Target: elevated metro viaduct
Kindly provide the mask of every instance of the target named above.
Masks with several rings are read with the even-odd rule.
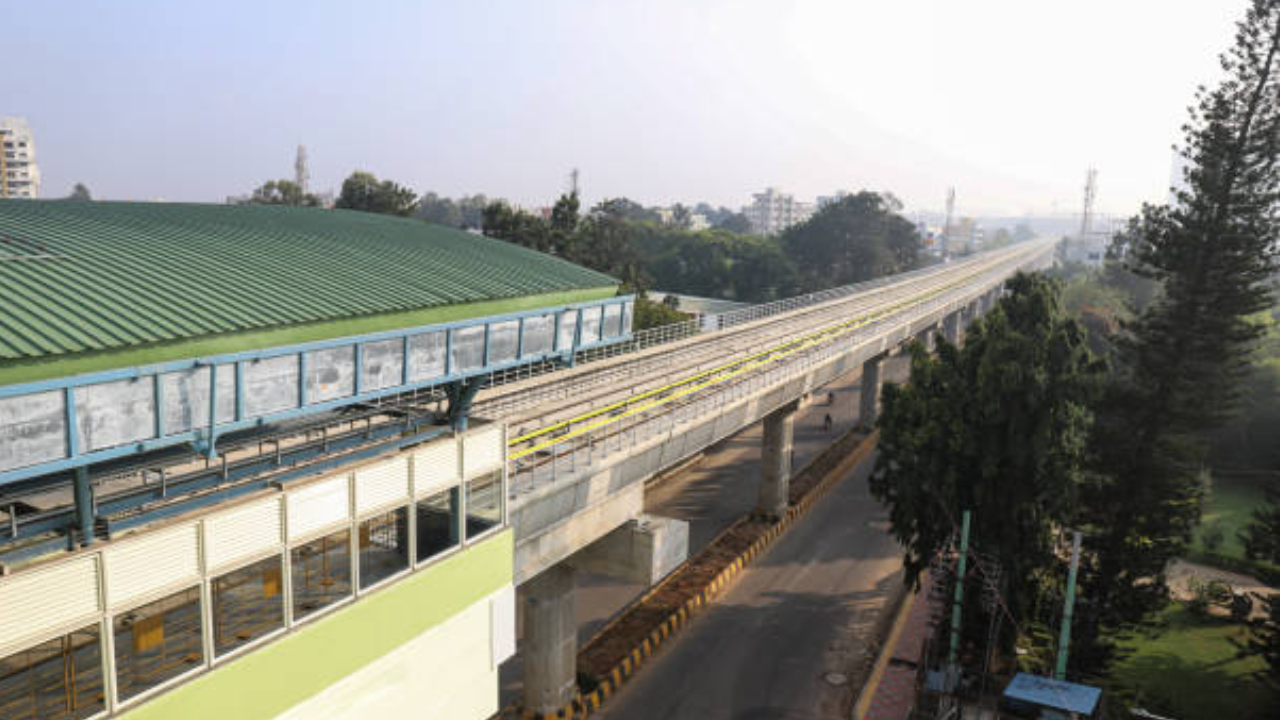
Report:
[[[250,206],[0,201],[0,716],[7,720],[117,716],[143,718],[489,717],[497,708],[497,665],[514,651],[513,533],[508,524],[504,425],[472,417],[471,403],[483,380],[509,368],[565,366],[581,353],[629,339],[632,305],[609,277],[514,246],[409,220],[348,212]]]
[[[556,711],[573,697],[572,577],[564,568],[581,566],[653,579],[681,560],[678,524],[640,521],[643,479],[760,417],[771,416],[766,443],[778,448],[761,493],[765,512],[786,496],[788,412],[795,399],[864,360],[875,378],[875,359],[910,336],[959,332],[960,323],[990,304],[1007,274],[1043,261],[1045,248],[1037,244],[868,284],[749,309],[701,324],[630,335],[630,301],[582,276],[584,296],[504,314],[335,338],[288,338],[299,342],[261,349],[217,347],[225,354],[122,367],[76,367],[89,373],[66,378],[53,371],[0,386],[0,447],[23,459],[0,461],[0,492],[48,504],[8,507],[9,535],[0,554],[10,572],[0,583],[0,632],[0,708],[32,709],[32,716],[362,717],[413,710],[433,717],[484,717],[496,701],[496,665],[512,652],[513,584],[525,585],[527,706]],[[278,222],[304,238],[289,251],[304,258],[316,236],[403,234],[408,222],[349,215],[211,219],[203,206],[184,206],[201,221],[162,213],[164,226],[139,234],[151,239],[235,225],[235,236]],[[24,253],[71,259],[65,249],[39,239],[30,218],[22,217]],[[501,423],[466,425],[470,411],[517,427],[508,439]],[[502,266],[501,247],[468,268]],[[65,216],[53,219],[51,237],[68,238]],[[875,402],[879,383],[872,382],[862,402]],[[396,227],[352,228],[349,224],[389,222]],[[415,256],[397,249],[397,270]],[[41,363],[21,362],[16,372],[32,373]]]
[[[713,328],[657,329],[665,338],[642,332],[628,344],[595,352],[596,360],[550,375],[495,386],[480,393],[476,407],[484,414],[505,418],[510,428],[511,521],[516,534],[515,576],[524,596],[524,705],[535,714],[553,715],[574,701],[576,677],[575,570],[587,570],[653,584],[683,560],[688,531],[680,521],[643,515],[645,481],[709,446],[763,420],[761,481],[757,513],[775,518],[785,512],[791,468],[792,423],[799,401],[835,379],[861,367],[860,418],[873,425],[878,411],[883,359],[916,339],[930,347],[937,335],[958,343],[965,326],[993,306],[1005,280],[1016,271],[1044,266],[1051,260],[1051,243],[1033,242],[948,265],[723,315]]]

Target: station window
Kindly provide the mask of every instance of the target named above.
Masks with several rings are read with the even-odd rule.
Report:
[[[69,720],[89,717],[106,709],[98,625],[92,625],[0,659],[0,718],[29,718],[43,720]]]
[[[468,538],[477,536],[501,524],[502,518],[502,493],[501,470],[467,481],[467,524],[466,529]]]
[[[203,647],[199,588],[193,587],[115,617],[113,625],[117,694],[122,701],[158,686],[167,681],[200,667],[203,661]]]
[[[213,604],[213,629],[215,654],[222,655],[283,627],[283,593],[280,556],[273,556],[218,577],[212,580]]]
[[[293,616],[296,621],[352,595],[350,530],[344,529],[308,542],[291,549],[291,569]]]
[[[460,542],[459,487],[454,487],[426,497],[416,504],[417,525],[416,556],[419,561],[425,560],[457,546]]]
[[[373,516],[361,522],[359,527],[360,565],[360,588],[366,588],[407,568],[409,559],[408,514],[407,508],[401,507],[389,512]]]

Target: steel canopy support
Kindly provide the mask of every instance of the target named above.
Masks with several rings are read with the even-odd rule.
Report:
[[[448,405],[447,418],[454,430],[461,432],[467,429],[472,402],[483,384],[483,376],[467,380],[461,380],[448,385],[446,391],[449,403]]]
[[[94,509],[93,492],[88,473],[87,467],[80,467],[75,470],[74,489],[74,496],[82,546],[88,546],[94,543],[95,514]]]

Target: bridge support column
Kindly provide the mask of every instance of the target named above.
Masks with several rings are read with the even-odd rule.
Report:
[[[764,418],[763,427],[761,469],[761,481],[757,511],[762,515],[771,518],[780,518],[784,515],[789,502],[789,484],[792,468],[793,431],[794,415],[798,407],[798,401],[792,401],[773,411]]]
[[[932,352],[934,348],[933,341],[936,329],[935,327],[931,326],[925,328],[918,332],[915,339],[922,345],[927,352]]]
[[[576,571],[566,563],[561,563],[544,571],[524,585],[524,647],[523,680],[524,702],[526,710],[543,715],[553,715],[571,702],[576,692],[576,665],[577,643],[574,598],[576,587]]]
[[[868,431],[874,427],[878,414],[881,385],[881,365],[885,357],[884,355],[878,355],[863,362],[860,397],[858,422],[859,426]]]
[[[952,346],[958,346],[960,341],[961,324],[961,312],[963,311],[958,309],[945,317],[943,321],[943,335]]]

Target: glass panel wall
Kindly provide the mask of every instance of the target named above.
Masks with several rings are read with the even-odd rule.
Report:
[[[0,718],[19,720],[71,720],[89,717],[104,710],[106,706],[103,684],[99,626],[94,624],[0,659]]]
[[[512,361],[516,359],[520,325],[519,321],[513,320],[490,325],[489,336],[489,353],[488,364],[493,365]]]
[[[502,493],[501,470],[467,481],[467,523],[466,530],[468,538],[475,537],[501,524],[502,516]]]
[[[450,348],[451,364],[450,369],[452,373],[463,372],[482,368],[484,359],[484,340],[485,330],[484,326],[473,326],[451,330],[451,344]]]
[[[618,336],[622,333],[622,304],[611,304],[604,307],[604,336],[610,338]]]
[[[360,549],[360,588],[364,589],[407,568],[409,563],[408,511],[406,507],[400,507],[388,512],[371,517],[361,522],[359,527]]]
[[[203,659],[203,646],[199,587],[193,587],[116,616],[113,623],[114,648],[118,699],[124,701],[201,666]]]
[[[293,616],[295,621],[302,619],[317,611],[352,595],[350,530],[344,529],[290,549]]]
[[[460,491],[457,486],[428,496],[416,503],[417,536],[416,541],[416,558],[420,562],[458,546],[460,540]]]
[[[561,351],[569,350],[574,347],[575,335],[579,312],[576,310],[566,311],[560,315],[558,327],[557,331],[556,350]]]
[[[214,650],[216,655],[222,655],[283,627],[283,594],[280,556],[273,556],[223,575],[212,580]]]
[[[602,307],[593,307],[583,311],[582,327],[579,339],[581,345],[589,345],[600,341],[601,337],[601,329]]]

